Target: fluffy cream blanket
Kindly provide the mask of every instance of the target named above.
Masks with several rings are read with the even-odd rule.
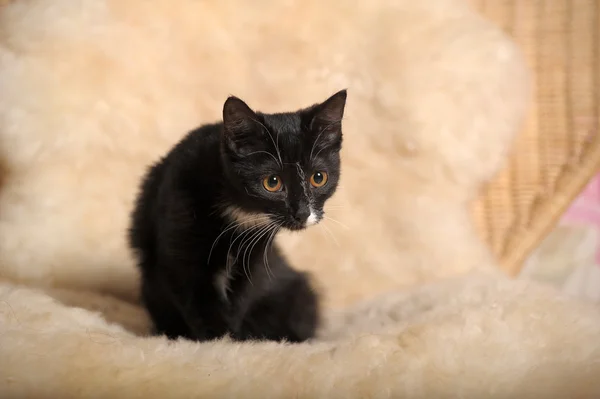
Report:
[[[566,298],[549,288],[506,279],[499,272],[485,245],[476,237],[467,209],[481,184],[499,168],[522,121],[528,94],[527,74],[517,50],[509,40],[457,0],[332,0],[244,1],[157,0],[15,0],[0,9],[0,398],[420,398],[599,397],[600,387],[600,309]],[[342,186],[327,212],[335,220],[280,240],[293,264],[313,272],[327,304],[326,319],[317,341],[303,344],[168,341],[160,337],[147,337],[148,319],[137,303],[137,275],[125,243],[125,230],[138,180],[145,167],[195,125],[218,119],[222,102],[229,93],[241,96],[259,109],[271,112],[305,106],[342,87],[348,87]]]

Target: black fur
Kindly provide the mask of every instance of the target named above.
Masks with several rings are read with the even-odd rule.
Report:
[[[323,204],[335,192],[340,174],[341,124],[346,98],[346,90],[337,93],[324,102],[295,112],[275,114],[254,113],[240,98],[229,97],[223,106],[223,123],[205,125],[189,133],[163,158],[150,168],[143,181],[132,217],[129,238],[130,245],[136,254],[142,278],[142,297],[155,325],[156,334],[166,334],[169,338],[184,337],[195,340],[208,340],[229,334],[234,339],[266,339],[299,342],[313,337],[319,321],[319,303],[306,275],[291,268],[271,240],[281,228],[301,230],[312,210],[316,222],[323,218]],[[328,180],[321,188],[309,182],[315,172],[315,183],[326,172]],[[284,183],[279,191],[269,192],[278,180]],[[317,256],[319,248],[306,248]],[[270,175],[277,175],[267,183],[263,181]],[[220,275],[228,285],[218,283]]]

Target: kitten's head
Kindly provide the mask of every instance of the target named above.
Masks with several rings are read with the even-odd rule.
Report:
[[[340,152],[342,141],[341,125],[346,99],[346,91],[342,90],[323,102],[295,112],[272,114],[255,113],[246,103],[235,97],[229,97],[223,107],[222,155],[227,178],[228,197],[225,214],[239,223],[264,225],[266,221],[291,230],[299,230],[319,222],[323,217],[323,206],[336,190],[340,174]]]

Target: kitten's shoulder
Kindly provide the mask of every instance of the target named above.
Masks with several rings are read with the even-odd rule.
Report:
[[[191,152],[197,153],[203,149],[213,150],[219,145],[222,123],[212,123],[208,124],[202,125],[188,132],[175,146],[169,155],[184,152],[190,153]]]
[[[162,176],[161,180],[169,186],[175,183],[179,185],[189,186],[194,188],[200,184],[207,184],[212,177],[210,175],[219,173],[220,167],[220,141],[222,124],[217,123],[203,125],[189,132],[159,161],[154,166],[156,172]]]

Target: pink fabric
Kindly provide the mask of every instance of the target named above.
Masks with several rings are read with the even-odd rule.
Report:
[[[584,224],[593,226],[600,231],[600,173],[592,180],[581,194],[580,194],[569,208],[563,217],[562,222],[569,224]],[[600,243],[598,241],[596,253],[596,263],[600,268]]]

